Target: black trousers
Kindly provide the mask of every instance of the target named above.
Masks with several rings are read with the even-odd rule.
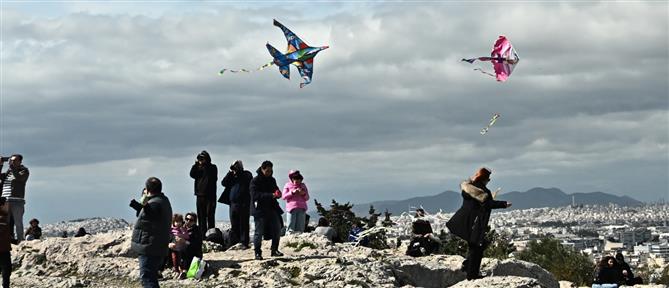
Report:
[[[480,272],[480,266],[486,246],[484,245],[480,245],[477,243],[473,243],[469,242],[468,245],[468,251],[465,267],[468,280],[479,276]]]
[[[238,243],[242,243],[242,245],[249,246],[250,239],[249,236],[250,224],[249,226],[250,216],[250,206],[246,205],[240,205],[232,203],[230,206],[229,213],[231,225],[231,238],[232,242],[231,245]]]
[[[2,271],[2,287],[5,288],[9,288],[10,286],[10,277],[12,270],[11,256],[9,251],[5,252],[0,252],[0,268]]]
[[[196,203],[198,222],[203,238],[205,234],[208,229],[215,228],[215,221],[216,199],[209,199],[206,197],[197,196]]]
[[[280,238],[281,223],[281,219],[279,213],[266,213],[269,214],[259,217],[254,216],[255,231],[254,232],[254,249],[256,254],[261,254],[261,244],[265,233],[269,233],[271,237],[271,251],[275,251],[278,250]]]

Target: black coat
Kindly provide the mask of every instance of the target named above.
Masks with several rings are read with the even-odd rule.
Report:
[[[218,202],[230,205],[233,204],[242,206],[249,207],[251,203],[250,190],[250,183],[253,179],[253,175],[249,171],[245,170],[240,173],[232,173],[230,170],[223,179],[221,183],[225,188],[218,201]],[[238,184],[237,199],[231,199],[231,190]]]
[[[492,194],[489,189],[482,184],[472,182],[470,179],[461,183],[463,201],[462,205],[446,224],[450,232],[461,238],[469,243],[473,243],[480,245],[484,245],[484,238],[492,209],[506,208],[507,201],[496,201],[492,199]]]
[[[141,255],[158,256],[168,256],[168,244],[170,240],[171,233],[170,229],[172,220],[172,209],[169,200],[163,193],[155,195],[152,194],[144,206],[134,201],[131,205],[138,213],[138,217],[134,227],[131,239],[131,246],[132,250]]]
[[[206,197],[212,201],[216,201],[217,175],[217,166],[213,164],[209,163],[201,166],[196,163],[192,167],[190,171],[190,177],[194,179],[194,195],[201,197]]]
[[[188,228],[189,241],[188,239],[189,243],[186,248],[186,253],[189,258],[191,258],[194,256],[198,257],[202,260],[202,246],[203,242],[202,235],[198,226],[194,225]],[[191,263],[186,263],[189,264]]]
[[[605,266],[600,268],[597,272],[596,278],[594,282],[597,284],[621,284],[623,281],[621,272],[620,268],[616,265],[612,267]]]
[[[256,175],[251,181],[250,188],[251,199],[252,197],[251,214],[255,217],[262,217],[271,213],[276,213],[279,215],[284,214],[277,200],[273,195],[274,191],[279,190],[275,179],[271,176],[268,177],[263,175],[259,168]]]

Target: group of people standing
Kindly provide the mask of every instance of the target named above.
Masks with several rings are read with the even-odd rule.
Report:
[[[196,213],[188,213],[185,218],[178,214],[173,214],[169,200],[162,192],[162,182],[153,176],[146,181],[141,201],[131,200],[130,206],[137,211],[137,218],[132,237],[132,249],[139,254],[140,276],[144,287],[158,287],[158,270],[166,258],[171,259],[172,265],[181,277],[187,264],[194,257],[202,257],[201,245],[206,231],[215,228],[215,213],[217,201],[230,206],[230,231],[231,245],[241,243],[242,249],[249,249],[249,225],[250,215],[254,216],[255,231],[253,241],[256,260],[263,260],[261,245],[263,239],[271,239],[270,255],[275,257],[284,255],[278,250],[283,222],[282,216],[284,212],[277,199],[286,200],[286,209],[291,214],[288,232],[303,232],[306,226],[306,214],[309,191],[299,170],[291,170],[288,175],[290,180],[280,189],[273,175],[273,163],[265,160],[256,171],[255,177],[245,169],[241,160],[234,161],[220,183],[225,189],[218,199],[216,192],[218,177],[218,170],[207,151],[202,151],[196,156],[196,160],[190,170],[190,177],[194,179],[194,193],[196,197]]]

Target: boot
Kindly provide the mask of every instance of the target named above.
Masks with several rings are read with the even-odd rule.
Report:
[[[271,252],[271,256],[274,257],[280,257],[285,255],[281,252],[277,250],[274,250]]]

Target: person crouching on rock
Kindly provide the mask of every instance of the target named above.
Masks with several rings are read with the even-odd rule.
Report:
[[[171,232],[174,239],[167,245],[170,250],[170,254],[174,271],[177,275],[177,278],[179,278],[184,274],[184,270],[181,263],[182,255],[186,248],[188,243],[189,238],[188,229],[184,225],[184,220],[182,214],[174,214],[172,220]]]
[[[616,288],[620,284],[624,283],[620,269],[618,264],[615,258],[611,256],[603,257],[597,267],[596,274],[592,288]]]
[[[425,212],[422,208],[416,210],[415,220],[412,223],[412,237],[406,252],[406,255],[414,257],[426,256],[438,251],[440,244],[440,240],[433,235],[433,230],[429,221],[425,219],[424,220]]]
[[[39,221],[37,219],[33,218],[34,219],[31,219],[29,223],[30,227],[25,231],[25,234],[26,240],[31,240],[40,239],[42,235],[42,232],[41,227],[37,226],[39,225]]]
[[[273,163],[265,160],[257,170],[257,175],[252,180],[250,186],[250,191],[252,200],[251,213],[254,217],[255,228],[254,237],[255,260],[263,260],[261,246],[263,236],[268,236],[271,240],[271,256],[275,257],[284,255],[278,249],[279,245],[281,224],[283,211],[280,207],[277,199],[281,197],[281,192],[278,187],[275,178],[272,177],[273,173]]]
[[[9,222],[10,217],[9,214],[9,205],[7,202],[5,197],[0,197],[0,269],[2,272],[2,288],[10,288],[10,276],[12,271],[11,250],[11,236]]]
[[[493,200],[492,192],[485,186],[490,182],[491,171],[486,168],[480,168],[473,177],[462,182],[460,186],[462,191],[463,202],[461,207],[450,219],[446,224],[450,232],[468,242],[468,252],[466,260],[463,263],[462,269],[466,271],[468,280],[477,279],[481,278],[480,271],[480,266],[484,251],[487,246],[485,235],[490,217],[491,209],[507,208],[511,206],[511,202]]]
[[[162,183],[157,177],[151,177],[146,181],[141,202],[132,199],[130,205],[135,210],[138,218],[135,223],[131,239],[131,249],[138,254],[140,277],[144,288],[149,288],[159,287],[158,280],[158,270],[168,254],[167,246],[170,240],[170,230],[172,215],[172,209],[169,200],[162,192]]]

